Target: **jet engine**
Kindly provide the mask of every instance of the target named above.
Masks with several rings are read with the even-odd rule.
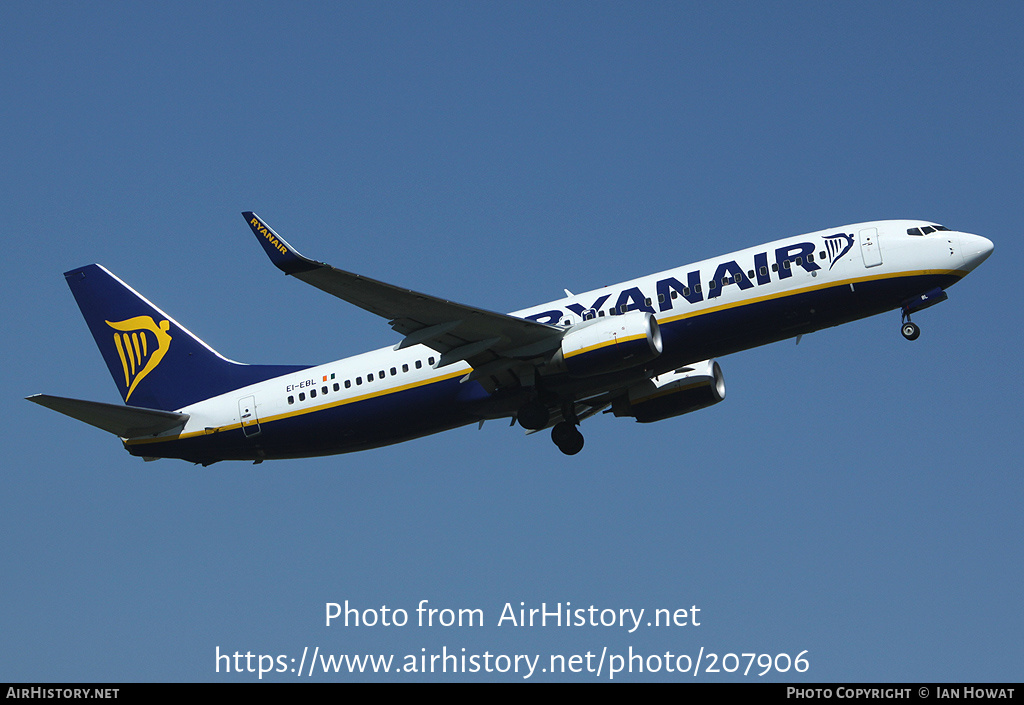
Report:
[[[615,416],[633,416],[637,422],[648,423],[692,412],[721,402],[725,397],[725,387],[724,378],[719,364],[712,359],[688,366],[629,387],[626,394],[613,400],[611,410]]]
[[[564,369],[570,376],[583,377],[619,371],[649,362],[661,354],[663,347],[660,329],[652,313],[640,311],[634,311],[619,315],[597,318],[582,322],[566,331],[553,363],[556,368]]]

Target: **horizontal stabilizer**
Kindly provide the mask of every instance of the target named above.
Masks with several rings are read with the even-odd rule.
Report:
[[[25,399],[94,426],[123,438],[134,438],[156,434],[183,426],[189,418],[188,414],[74,399],[40,394],[36,394]]]

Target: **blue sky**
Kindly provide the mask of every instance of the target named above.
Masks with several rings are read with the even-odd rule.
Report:
[[[816,681],[1020,681],[1022,614],[1021,334],[1013,262],[1020,262],[1024,144],[1019,2],[963,3],[177,3],[169,5],[12,2],[0,6],[0,199],[8,264],[2,301],[4,471],[0,496],[0,681],[246,681],[256,675],[216,673],[215,651],[300,656],[304,646],[335,654],[506,654],[661,653],[807,653],[809,671],[764,677]],[[922,338],[903,341],[897,312],[723,358],[729,398],[713,409],[647,426],[604,415],[585,421],[586,449],[567,459],[546,438],[493,422],[365,453],[319,459],[195,467],[173,460],[142,464],[105,433],[22,401],[35,392],[117,402],[117,393],[60,273],[94,261],[109,268],[229,358],[258,363],[319,363],[396,342],[385,322],[276,272],[239,215],[252,208],[305,254],[349,270],[484,308],[507,311],[794,234],[881,218],[924,218],[991,238],[996,253],[941,305],[918,315]],[[505,602],[619,609],[701,608],[699,628],[497,627]],[[324,626],[325,602],[414,610],[423,598],[436,608],[480,608],[487,624],[474,628]],[[477,673],[458,680],[521,679],[521,675]],[[722,672],[699,680],[753,680]]]

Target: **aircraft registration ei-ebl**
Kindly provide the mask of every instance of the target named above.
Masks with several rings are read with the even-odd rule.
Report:
[[[901,310],[903,336],[914,341],[921,331],[909,316],[946,299],[946,291],[991,255],[993,244],[983,237],[916,220],[886,220],[844,226],[788,238],[577,295],[506,315],[463,305],[350,273],[302,256],[253,212],[244,212],[246,221],[276,267],[285,273],[386,319],[402,339],[394,346],[320,365],[246,365],[226,359],[99,264],[68,271],[64,274],[126,405],[87,401],[39,394],[27,399],[120,436],[128,453],[145,459],[176,458],[206,465],[223,460],[262,460],[322,456],[383,446],[490,419],[512,419],[531,432],[551,428],[551,438],[562,452],[572,456],[584,447],[579,422],[601,411],[650,423],[705,408],[725,399],[725,385],[717,357],[892,310]]]

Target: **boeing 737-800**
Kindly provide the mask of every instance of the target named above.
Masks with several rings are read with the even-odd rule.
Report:
[[[253,460],[320,456],[379,447],[490,419],[511,418],[530,432],[551,428],[551,438],[569,456],[583,449],[580,421],[601,411],[647,423],[682,415],[723,401],[726,390],[717,357],[899,308],[904,338],[915,340],[921,331],[910,315],[946,299],[946,290],[983,262],[994,248],[988,239],[923,221],[891,220],[848,225],[785,239],[577,295],[509,314],[494,313],[370,279],[303,257],[254,213],[242,214],[274,265],[286,274],[386,319],[401,339],[395,346],[320,365],[248,365],[229,361],[100,265],[90,264],[64,274],[126,405],[35,395],[27,399],[118,435],[129,453],[146,459],[177,458],[205,465],[222,460]]]

